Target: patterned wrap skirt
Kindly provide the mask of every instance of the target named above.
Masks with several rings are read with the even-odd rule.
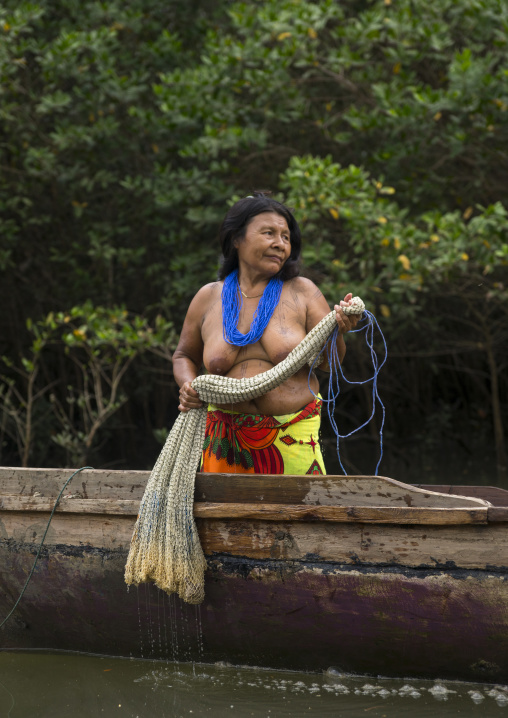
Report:
[[[297,413],[277,416],[259,415],[231,411],[209,404],[208,410],[205,437],[202,455],[201,471],[217,473],[294,474],[326,474],[319,441],[322,400],[317,397]]]

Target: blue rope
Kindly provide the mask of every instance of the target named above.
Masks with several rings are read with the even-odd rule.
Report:
[[[262,295],[255,313],[248,333],[242,334],[237,328],[241,309],[243,305],[243,300],[238,280],[238,268],[225,277],[222,293],[223,335],[225,342],[235,346],[243,346],[257,342],[261,337],[267,326],[279,301],[283,283],[281,279],[275,277],[271,278]]]
[[[41,541],[31,570],[20,594],[12,609],[6,617],[0,624],[1,629],[3,626],[14,612],[20,601],[28,585],[36,567],[50,524],[63,492],[74,476],[82,471],[86,469],[93,469],[93,467],[85,466],[73,472],[71,476],[67,479],[60,492],[56,500],[52,510],[43,536]]]
[[[329,420],[336,437],[336,447],[339,463],[344,475],[347,475],[340,456],[340,439],[348,438],[368,425],[375,415],[376,406],[379,402],[382,413],[381,426],[379,432],[380,453],[375,472],[376,476],[383,456],[383,432],[386,414],[384,405],[378,393],[378,375],[387,358],[387,345],[383,334],[374,315],[365,309],[361,321],[366,323],[351,331],[355,333],[365,331],[366,342],[370,352],[374,375],[362,381],[351,381],[344,376],[338,353],[337,344],[338,326],[334,331],[313,362],[309,374],[308,383],[310,392],[316,397],[310,386],[311,373],[320,362],[320,357],[326,352],[327,363],[330,369],[327,398],[322,400],[327,404]],[[349,385],[362,385],[372,382],[372,412],[365,422],[346,434],[340,434],[335,417],[335,405],[340,393],[340,376]],[[380,363],[374,348],[374,341],[375,329],[379,332],[383,343],[384,355]]]

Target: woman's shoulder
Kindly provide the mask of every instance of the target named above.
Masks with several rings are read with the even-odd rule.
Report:
[[[188,313],[190,317],[203,317],[208,312],[211,307],[220,297],[223,283],[219,281],[215,281],[202,286],[195,294],[190,304]]]
[[[296,293],[304,296],[308,299],[315,299],[318,297],[323,296],[322,293],[314,282],[306,277],[299,276],[287,281],[286,283],[291,290]]]
[[[222,289],[223,281],[214,281],[203,286],[199,289],[194,298],[194,299],[198,298],[209,298],[215,295],[220,293]]]

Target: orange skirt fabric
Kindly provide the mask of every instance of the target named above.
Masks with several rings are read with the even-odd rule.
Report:
[[[279,416],[255,415],[231,411],[212,405],[208,406],[206,429],[202,455],[201,472],[217,473],[293,474],[298,475],[311,474],[326,474],[319,441],[322,400],[317,397],[297,413]]]

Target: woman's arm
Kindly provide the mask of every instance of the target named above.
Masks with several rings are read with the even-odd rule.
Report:
[[[323,294],[314,283],[309,280],[301,278],[301,280],[304,284],[305,294],[307,298],[307,307],[306,330],[307,333],[323,319],[330,312],[330,308]],[[359,315],[347,315],[342,311],[342,307],[350,304],[353,295],[349,292],[340,303],[335,305],[336,319],[339,330],[337,337],[337,347],[340,363],[342,363],[346,353],[346,346],[343,335],[355,328],[359,320]],[[328,371],[328,366],[325,359],[319,367],[321,370]]]
[[[209,305],[210,284],[198,291],[190,305],[183,326],[178,345],[173,355],[173,375],[180,388],[179,398],[180,398],[179,410],[184,412],[192,409],[201,407],[202,403],[196,391],[191,387],[191,383],[199,374],[203,360],[203,343],[201,329],[204,315]]]

